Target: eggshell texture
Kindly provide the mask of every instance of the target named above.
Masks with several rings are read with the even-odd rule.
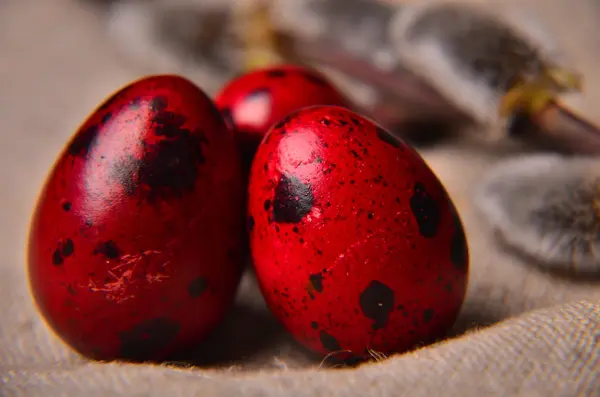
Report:
[[[250,175],[248,220],[252,254],[259,284],[270,309],[296,339],[318,352],[324,353],[348,349],[356,356],[366,357],[369,349],[385,353],[400,352],[443,335],[454,322],[464,299],[468,274],[468,251],[461,221],[443,186],[417,152],[371,121],[349,110],[334,106],[318,106],[304,109],[279,122],[267,135],[257,151]]]
[[[31,288],[39,309],[53,330],[80,354],[97,359],[154,360],[199,341],[222,319],[234,296],[242,270],[241,245],[244,228],[244,192],[241,179],[241,165],[233,137],[213,103],[200,89],[184,78],[171,75],[146,77],[122,88],[97,109],[82,125],[57,161],[43,189],[31,225],[28,263]]]
[[[321,73],[313,69],[301,66],[291,65],[280,65],[258,69],[238,77],[229,82],[215,97],[215,102],[232,128],[234,128],[244,156],[248,165],[264,135],[272,125],[291,113],[304,107],[316,105],[349,105],[349,100],[342,95]]]

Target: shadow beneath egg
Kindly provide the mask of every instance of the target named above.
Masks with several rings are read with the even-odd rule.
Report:
[[[191,349],[187,352],[170,358],[169,364],[185,366],[218,367],[228,367],[241,369],[301,367],[320,363],[319,357],[309,351],[302,346],[291,336],[268,310],[258,288],[253,272],[249,268],[244,275],[236,301],[221,325],[197,347]]]
[[[236,301],[221,325],[199,345],[182,354],[171,357],[166,364],[185,367],[191,366],[211,368],[226,368],[238,370],[280,369],[318,366],[324,357],[313,353],[298,343],[294,339],[268,310],[260,292],[251,266],[245,272]],[[471,298],[465,304],[457,321],[447,334],[438,341],[451,339],[495,324],[508,318],[511,314],[498,305],[491,306],[485,302],[475,301]],[[356,359],[357,361],[339,359],[335,356],[325,359],[324,368],[331,369],[354,367],[373,360]],[[434,341],[419,343],[413,350],[431,345]]]

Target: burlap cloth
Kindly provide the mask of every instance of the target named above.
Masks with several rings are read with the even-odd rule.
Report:
[[[318,361],[291,341],[266,310],[251,278],[245,278],[236,308],[220,331],[194,353],[198,364],[196,368],[91,363],[69,351],[44,325],[32,304],[24,273],[25,238],[32,207],[43,179],[65,141],[91,109],[112,90],[142,74],[166,70],[131,63],[119,57],[101,27],[99,17],[70,0],[0,0],[0,183],[2,187],[0,243],[0,394],[7,396],[262,396],[482,396],[486,395],[527,396],[600,396],[600,283],[592,280],[570,280],[549,275],[498,248],[470,203],[470,191],[490,165],[507,154],[467,144],[453,144],[423,152],[454,198],[466,225],[471,252],[471,273],[467,301],[450,340],[437,345],[350,370],[318,370]],[[595,0],[528,0],[521,4],[537,3],[533,9],[558,33],[558,38],[586,76],[586,94],[569,102],[598,121],[594,106],[600,102],[600,77],[597,66],[600,37],[597,33],[600,9]]]

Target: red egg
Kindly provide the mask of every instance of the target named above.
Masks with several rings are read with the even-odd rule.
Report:
[[[28,262],[30,283],[35,301],[50,327],[69,345],[83,355],[96,359],[155,360],[198,342],[220,322],[233,300],[242,269],[241,246],[244,227],[244,194],[239,156],[233,137],[214,105],[204,92],[186,79],[173,75],[149,76],[134,82],[115,93],[84,122],[57,161],[43,188],[31,225]]]
[[[257,147],[264,135],[271,126],[289,114],[303,107],[318,105],[342,105],[347,106],[350,102],[323,75],[315,70],[305,67],[293,65],[281,65],[272,67],[258,69],[232,80],[216,95],[215,102],[227,121],[235,130],[247,164],[249,163]]]
[[[464,300],[468,274],[468,250],[461,222],[450,199],[441,183],[417,152],[371,121],[347,109],[335,106],[319,106],[304,109],[284,119],[272,128],[259,147],[251,169],[248,205],[251,249],[259,285],[270,309],[298,341],[320,353],[349,350],[359,358],[369,355],[368,349],[386,353],[402,352],[424,342],[429,342],[443,335],[453,324]]]

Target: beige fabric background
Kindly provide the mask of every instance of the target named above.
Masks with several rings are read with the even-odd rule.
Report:
[[[5,396],[322,396],[577,396],[600,396],[600,281],[568,280],[546,274],[499,249],[470,205],[470,191],[489,166],[505,154],[466,144],[455,144],[422,153],[452,194],[466,225],[471,252],[471,277],[467,300],[454,331],[455,338],[440,344],[352,370],[318,370],[318,360],[304,352],[281,331],[264,307],[252,279],[245,279],[238,304],[220,332],[197,351],[198,368],[91,363],[73,354],[46,328],[32,305],[24,273],[25,238],[32,207],[46,173],[64,143],[88,112],[113,90],[142,74],[163,71],[121,58],[105,35],[99,17],[72,0],[0,0],[0,185],[2,189],[0,213],[0,395]],[[600,101],[599,43],[598,26],[600,7],[596,0],[521,0],[558,32],[560,41],[586,76],[586,94],[569,102],[600,122],[596,107]],[[496,1],[497,6],[510,7],[515,1]]]

